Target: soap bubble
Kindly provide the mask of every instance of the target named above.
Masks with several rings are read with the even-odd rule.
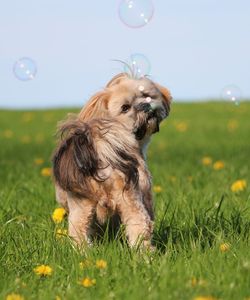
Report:
[[[35,62],[30,58],[26,57],[22,58],[19,59],[19,60],[15,62],[13,69],[14,74],[18,80],[27,81],[34,79],[36,75],[37,71],[37,67]]]
[[[148,24],[148,22],[152,19],[154,11],[154,7],[152,2],[150,1],[152,0],[123,0],[120,2],[119,9],[119,16],[121,21],[127,26],[133,28],[137,28],[142,27]]]
[[[139,78],[146,76],[144,75],[149,75],[151,68],[150,62],[144,54],[137,53],[135,54],[131,54],[124,68],[124,71],[132,75],[132,77]]]
[[[238,105],[240,104],[241,96],[241,92],[240,88],[234,85],[229,85],[225,87],[224,87],[222,91],[222,96],[223,100],[229,101],[235,103],[233,104]]]

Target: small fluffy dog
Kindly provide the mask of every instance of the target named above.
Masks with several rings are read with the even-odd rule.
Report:
[[[69,214],[69,235],[79,244],[90,241],[93,230],[94,220],[101,224],[105,223],[108,216],[119,215],[121,221],[124,225],[130,246],[143,245],[150,248],[154,215],[151,188],[151,177],[145,161],[146,151],[151,135],[159,131],[159,123],[168,116],[170,109],[171,96],[168,90],[145,77],[139,79],[131,78],[125,72],[116,76],[109,82],[104,90],[94,95],[75,118],[62,123],[59,130],[61,137],[58,146],[53,155],[53,171],[54,175],[57,201],[67,209]]]

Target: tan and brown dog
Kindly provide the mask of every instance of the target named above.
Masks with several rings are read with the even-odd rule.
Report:
[[[92,227],[94,218],[102,225],[108,217],[117,213],[125,226],[129,244],[134,247],[139,243],[147,247],[151,245],[154,215],[151,188],[151,177],[145,161],[146,149],[152,134],[159,131],[159,123],[169,115],[171,97],[170,92],[165,88],[144,77],[139,79],[130,78],[127,74],[123,73],[113,78],[107,85],[104,90],[94,95],[74,119],[70,119],[60,125],[61,138],[53,157],[53,168],[57,201],[67,209],[69,214],[69,235],[79,244],[85,241],[89,242],[92,232]]]

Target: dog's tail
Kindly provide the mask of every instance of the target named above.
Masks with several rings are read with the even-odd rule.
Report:
[[[78,119],[73,120],[69,120],[61,124],[59,131],[61,138],[59,145],[54,153],[52,158],[53,166],[53,172],[55,180],[63,190],[82,196],[92,196],[95,200],[96,196],[92,190],[93,181],[104,182],[108,177],[110,172],[104,172],[108,168],[119,171],[124,174],[125,180],[125,188],[132,183],[136,186],[139,180],[138,165],[138,160],[134,154],[135,142],[134,136],[127,132],[127,129],[119,122],[106,119],[91,120],[89,123],[85,123]],[[123,135],[123,139],[119,138]]]
[[[89,181],[86,177],[98,178],[98,171],[99,167],[98,156],[94,146],[92,134],[89,125],[78,120],[70,120],[61,124],[59,131],[61,139],[57,148],[52,157],[53,169],[53,174],[56,182],[65,190],[83,196],[89,193]]]

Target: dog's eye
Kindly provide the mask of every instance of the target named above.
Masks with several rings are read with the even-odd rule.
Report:
[[[121,109],[122,113],[124,113],[128,112],[128,111],[131,107],[131,105],[127,104],[123,104],[125,105],[122,105]]]
[[[149,98],[155,99],[156,98],[155,95],[153,95],[145,92],[141,94],[144,96],[142,97],[146,98],[151,97]]]
[[[143,94],[142,92],[143,97],[145,98],[150,97],[149,93],[144,92]]]

